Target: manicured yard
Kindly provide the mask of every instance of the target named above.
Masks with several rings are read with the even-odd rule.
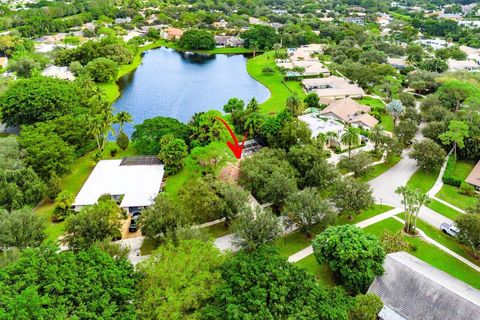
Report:
[[[278,239],[273,245],[279,250],[279,252],[282,256],[287,257],[309,246],[314,238],[307,238],[304,234],[299,231],[296,231]],[[336,225],[349,224],[354,224],[390,210],[393,208],[386,205],[375,205],[373,208],[366,210],[359,215],[355,216],[349,221],[348,217],[342,216],[337,219],[334,224]],[[318,234],[324,230],[318,228],[313,231],[314,235]]]
[[[296,265],[306,269],[310,273],[314,275],[316,280],[321,283],[325,285],[332,286],[336,285],[334,280],[333,275],[330,269],[327,265],[320,265],[316,260],[315,256],[313,254],[295,263]]]
[[[476,163],[471,161],[467,161],[459,160],[456,163],[453,173],[453,177],[454,176],[463,180],[465,180],[470,173],[474,167]]]
[[[364,176],[360,177],[359,180],[366,182],[371,180],[379,176],[390,169],[398,163],[401,159],[400,157],[395,157],[387,163],[383,163],[373,166],[371,170]]]
[[[283,81],[283,74],[278,69],[275,63],[274,51],[270,51],[249,60],[247,64],[247,70],[250,75],[269,89],[271,95],[268,100],[261,104],[262,111],[266,113],[275,113],[284,110],[287,98],[291,96],[295,93],[299,95],[302,99],[305,95],[301,83],[297,81]],[[263,74],[261,70],[265,67],[269,67],[275,71],[273,74],[267,75]]]
[[[95,165],[91,158],[95,151],[91,151],[91,152],[76,160],[75,164],[73,165],[71,173],[61,179],[62,190],[66,190],[75,195],[79,192],[84,183],[93,169]],[[54,202],[44,199],[35,210],[36,213],[46,218],[48,222],[46,230],[47,240],[55,240],[63,233],[64,223],[55,223],[51,222],[51,218],[54,212],[55,206]],[[127,156],[137,154],[134,148],[130,146],[125,152],[120,150],[114,158],[119,159]],[[116,148],[116,143],[110,142],[106,147],[104,151],[104,159],[113,159],[110,155],[110,151],[112,148]]]
[[[377,109],[378,110],[385,110],[385,105],[381,100],[370,97],[364,97],[361,99],[356,100],[357,102],[361,104],[370,106],[372,109],[373,110]]]
[[[382,116],[381,114],[381,119],[380,124],[384,127],[385,131],[393,132],[394,126],[394,120],[392,116],[388,114],[383,114]]]
[[[437,229],[419,218],[417,222],[417,227],[425,233],[429,237],[435,240],[461,256],[480,266],[480,260],[475,258],[469,253],[469,249],[465,246],[461,244],[454,238]]]
[[[192,179],[201,175],[201,169],[190,154],[186,159],[184,168],[180,171],[173,175],[166,178],[166,183],[164,187],[166,194],[176,200],[176,198],[180,189],[188,180]],[[221,170],[227,162],[233,162],[236,160],[226,145],[227,144],[221,143],[211,144],[210,154],[217,154],[220,160],[217,166],[215,174],[219,174]]]
[[[405,236],[408,242],[410,242],[416,249],[412,254],[418,258],[472,286],[480,290],[480,274],[463,263],[434,246],[427,243],[419,237],[411,237]],[[391,231],[396,231],[401,230],[402,224],[393,218],[389,218],[366,228],[364,230],[379,236],[387,229]]]
[[[429,208],[435,211],[452,220],[455,220],[461,213],[458,211],[440,202],[433,199],[431,199],[430,203],[426,206]]]
[[[477,201],[475,197],[466,196],[458,193],[458,188],[453,186],[448,185],[444,185],[440,191],[435,195],[439,198],[459,208],[464,210],[475,205]]]
[[[407,186],[412,188],[419,189],[423,192],[425,193],[429,191],[434,185],[437,179],[439,174],[439,170],[431,171],[425,171],[421,169],[418,169],[415,173],[410,179],[407,183]]]

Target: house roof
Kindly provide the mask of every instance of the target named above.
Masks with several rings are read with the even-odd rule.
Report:
[[[164,165],[156,163],[145,165],[135,161],[122,164],[122,160],[102,160],[97,164],[75,199],[74,206],[94,205],[102,194],[119,195],[124,195],[120,207],[150,206],[153,203],[160,189],[164,173]]]
[[[358,85],[349,83],[346,79],[340,77],[334,76],[328,76],[330,77],[320,78],[305,79],[301,82],[307,89],[313,87],[322,87],[314,90],[314,92],[320,97],[328,97],[333,98],[341,96],[352,96],[356,95],[363,96],[365,91],[360,87]]]
[[[367,113],[371,110],[369,106],[365,106],[360,104],[354,100],[350,98],[346,98],[339,100],[337,100],[331,103],[324,109],[319,114],[325,114],[332,113],[339,118],[348,124],[351,121],[353,116],[360,113]]]
[[[480,68],[480,65],[475,62],[476,61],[470,60],[460,60],[448,59],[447,62],[450,69],[461,69],[476,68]]]
[[[181,29],[170,27],[165,30],[166,31],[168,35],[173,36],[177,36],[179,37],[183,35],[184,31]]]
[[[467,183],[480,187],[480,162],[479,160],[468,176],[465,180]]]
[[[366,114],[361,114],[356,116],[351,119],[349,123],[354,124],[362,123],[370,128],[372,128],[376,125],[377,125],[379,121],[374,117],[369,114],[365,113]]]
[[[457,319],[477,319],[480,312],[480,291],[462,282],[409,254],[405,252],[398,252],[387,255],[384,262],[385,271],[383,275],[376,277],[368,291],[379,296],[386,306],[405,319],[414,320]]]

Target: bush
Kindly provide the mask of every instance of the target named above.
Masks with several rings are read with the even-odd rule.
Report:
[[[476,195],[475,188],[471,185],[467,183],[463,182],[461,182],[460,187],[458,192],[463,195],[470,196],[474,196]]]
[[[266,66],[268,67],[264,67],[262,70],[262,73],[265,75],[270,75],[274,73],[275,72],[273,68]]]
[[[378,238],[371,234],[366,233],[361,229],[353,225],[346,225],[330,227],[316,237],[312,244],[315,256],[319,264],[328,264],[334,274],[351,293],[366,292],[376,275],[381,275],[383,272],[383,261],[385,256],[385,252]]]
[[[457,187],[460,187],[463,181],[459,178],[455,177],[453,174],[456,164],[456,156],[454,155],[450,155],[448,159],[447,165],[444,174],[442,178],[443,183],[449,185]]]
[[[115,157],[118,151],[118,149],[116,148],[112,148],[110,151],[110,155],[111,157]]]

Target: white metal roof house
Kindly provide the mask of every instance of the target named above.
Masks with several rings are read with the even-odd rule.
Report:
[[[160,163],[156,157],[132,157],[121,160],[105,160],[99,161],[78,194],[73,205],[76,212],[79,211],[82,207],[95,204],[102,195],[109,194],[116,200],[121,201],[119,206],[131,212],[137,211],[145,207],[152,205],[161,188],[161,185],[164,173],[164,165]]]
[[[376,278],[371,285],[368,292],[376,294],[384,303],[384,307],[377,316],[382,320],[426,320],[449,319],[480,319],[480,291],[472,287],[442,271],[405,252],[398,252],[387,255],[384,262],[384,274]]]
[[[448,59],[447,62],[450,71],[479,71],[480,69],[480,64],[472,60],[460,60]]]
[[[321,98],[341,99],[349,97],[354,98],[362,98],[365,93],[363,89],[357,85],[349,83],[349,81],[343,78],[335,76],[331,76],[324,78],[319,78],[305,79],[301,82],[307,92],[314,92]]]

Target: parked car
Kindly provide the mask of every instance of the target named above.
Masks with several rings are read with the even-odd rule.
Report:
[[[134,212],[132,215],[132,216],[129,227],[129,232],[136,232],[138,229],[138,221],[140,217],[140,212]]]
[[[440,228],[444,233],[449,235],[453,237],[457,237],[458,233],[459,233],[459,229],[454,225],[446,223],[442,223],[440,226]]]

